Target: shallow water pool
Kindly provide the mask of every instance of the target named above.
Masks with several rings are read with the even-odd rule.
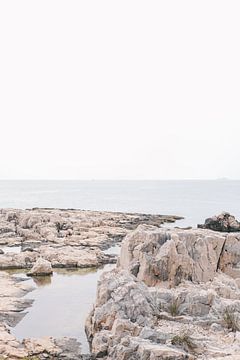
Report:
[[[116,255],[120,255],[121,249],[121,245],[115,244],[117,245],[114,245],[107,249],[103,251],[105,254]]]
[[[36,290],[27,294],[25,298],[34,299],[34,303],[26,315],[10,332],[22,341],[23,338],[48,336],[59,337],[65,336],[77,338],[80,342],[82,346],[82,353],[89,353],[89,348],[84,329],[85,325],[85,321],[95,302],[96,294],[97,282],[101,274],[105,271],[113,269],[115,265],[105,265],[103,269],[91,269],[69,270],[63,269],[54,271],[53,276],[31,278],[27,281],[36,286]],[[25,273],[21,272],[14,272],[17,276],[26,277]]]
[[[13,254],[17,254],[21,252],[21,246],[12,246],[2,245],[1,244],[0,249],[4,251],[4,254],[9,254],[7,253]]]

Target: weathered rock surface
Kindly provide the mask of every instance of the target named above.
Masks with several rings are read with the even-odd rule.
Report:
[[[107,263],[116,263],[116,257],[111,255],[105,254],[99,248],[95,247],[83,247],[54,245],[50,245],[44,244],[37,249],[39,250],[27,250],[16,254],[12,253],[8,253],[4,256],[0,257],[0,269],[4,270],[11,269],[27,269],[32,267],[39,257],[51,262],[52,267],[57,268],[61,268],[65,267],[68,268],[73,267],[71,268],[77,267],[81,268],[86,267],[97,267]]]
[[[51,275],[53,272],[51,262],[48,261],[42,258],[38,258],[36,262],[29,272],[26,274],[29,276],[42,276]]]
[[[234,216],[226,212],[224,212],[218,216],[214,216],[205,220],[205,222],[203,225],[199,224],[198,227],[201,228],[208,229],[221,232],[240,232],[240,222],[237,221]]]
[[[80,345],[76,339],[69,338],[65,337],[57,339],[50,337],[44,337],[37,339],[24,339],[23,344],[27,352],[29,357],[34,357],[34,359],[45,360],[43,359],[50,360],[56,359],[63,360],[91,360],[91,355],[82,355]]]
[[[14,253],[0,253],[0,269],[23,268],[31,268],[38,258],[41,257],[51,262],[53,267],[85,267],[98,266],[116,261],[116,256],[103,254],[103,250],[122,240],[125,236],[129,232],[140,224],[145,223],[159,226],[165,222],[173,222],[181,217],[174,216],[168,216],[103,212],[74,210],[43,209],[21,210],[2,209],[0,212],[0,244],[11,246],[19,246],[21,251]]]
[[[4,272],[0,272],[0,353],[3,359],[17,359],[26,357],[27,353],[21,345],[10,332],[7,325],[13,325],[17,323],[22,317],[19,312],[24,310],[33,303],[29,300],[22,298],[27,292],[32,290],[32,287],[28,285],[26,281],[20,281]]]
[[[20,269],[24,268],[31,269],[28,274],[32,276],[47,275],[52,273],[52,268],[58,267],[73,268],[96,267],[108,263],[116,262],[116,256],[103,253],[103,251],[121,240],[133,229],[142,223],[146,223],[159,226],[165,222],[173,222],[179,217],[133,214],[70,210],[45,209],[17,210],[1,209],[0,214],[0,246],[5,245],[4,251],[0,251],[0,269]],[[79,360],[91,360],[92,356],[81,354],[80,344],[74,339],[66,338],[57,339],[49,337],[37,339],[26,339],[22,342],[18,341],[10,332],[10,327],[16,325],[25,314],[24,310],[31,305],[32,301],[24,297],[28,291],[34,290],[24,280],[10,275],[2,271],[0,275],[0,358],[12,360],[30,358],[34,359]]]
[[[97,358],[106,360],[115,359],[145,360],[194,359],[210,360],[217,359],[240,359],[240,286],[240,233],[219,233],[209,230],[200,229],[192,230],[170,229],[161,229],[151,226],[140,225],[137,229],[127,235],[123,242],[117,268],[108,273],[103,274],[99,282],[95,306],[88,318],[86,324],[86,331],[92,347],[92,352]]]
[[[213,279],[216,272],[220,255],[225,241],[225,237],[210,231],[192,230],[184,230],[176,229],[167,231],[164,229],[160,230],[156,228],[142,225],[127,236],[122,245],[120,260],[120,268],[127,269],[139,279],[143,281],[150,286],[165,282],[172,286],[177,285],[183,280],[198,281],[207,281]]]

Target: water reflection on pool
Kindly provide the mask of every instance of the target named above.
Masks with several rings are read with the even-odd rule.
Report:
[[[117,245],[114,245],[105,250],[104,251],[105,254],[118,255],[120,255],[121,249],[121,245],[115,244]]]
[[[12,246],[2,245],[1,244],[0,249],[3,250],[4,254],[17,254],[21,252],[21,246]]]
[[[81,342],[83,354],[89,352],[89,348],[84,329],[86,317],[92,308],[95,301],[97,282],[100,276],[103,271],[111,270],[116,265],[107,265],[102,269],[92,269],[70,270],[63,269],[55,271],[51,277],[34,277],[28,281],[37,286],[37,289],[26,295],[27,298],[34,299],[34,303],[25,317],[12,329],[11,333],[21,340],[28,337],[36,337],[47,336],[60,337],[65,336],[77,338]],[[15,273],[18,276],[27,277],[22,271]]]

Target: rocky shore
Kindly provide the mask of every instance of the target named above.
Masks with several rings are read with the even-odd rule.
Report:
[[[209,219],[197,229],[168,228],[166,222],[173,222],[179,218],[175,216],[160,216],[72,210],[42,209],[30,210],[0,210],[0,266],[1,270],[0,275],[0,359],[24,359],[41,360],[45,359],[100,360],[240,360],[240,239],[239,222],[227,212]],[[43,338],[18,340],[11,334],[11,327],[16,325],[24,316],[32,301],[23,296],[33,290],[25,279],[11,275],[3,270],[25,268],[30,276],[49,275],[58,267],[74,268],[89,267],[96,267],[117,261],[116,267],[112,271],[103,273],[98,284],[96,301],[93,309],[86,319],[86,332],[91,348],[91,354],[82,354],[81,346],[76,339],[47,337]],[[105,250],[121,241],[121,251],[120,256],[106,254]]]
[[[97,359],[112,360],[173,360],[198,359],[211,360],[215,359],[230,360],[240,360],[240,232],[237,233],[231,217],[229,220],[234,227],[234,232],[220,232],[207,229],[192,229],[188,230],[159,228],[147,225],[142,225],[127,235],[122,244],[120,257],[116,269],[102,275],[98,285],[96,304],[86,323],[86,330],[92,349],[92,353]],[[227,220],[225,216],[220,216],[220,221]],[[214,218],[215,226],[218,219]]]
[[[116,255],[105,254],[104,250],[122,241],[125,236],[129,234],[141,224],[158,227],[167,222],[173,222],[181,218],[177,216],[164,216],[140,214],[131,214],[74,210],[48,209],[36,209],[25,210],[5,209],[0,210],[0,270],[19,269],[27,269],[30,276],[51,274],[54,268],[69,268],[98,267],[108,263],[115,263],[117,259]],[[39,339],[26,339],[22,342],[18,341],[11,333],[11,327],[17,324],[25,314],[26,309],[33,303],[23,296],[33,289],[26,280],[1,271],[0,276],[0,359],[7,359],[11,360],[20,359],[57,359],[82,360],[93,359],[91,355],[81,355],[81,348],[76,339],[65,338],[57,339],[47,337]]]
[[[0,212],[0,246],[3,245],[15,248],[19,247],[19,251],[15,253],[11,252],[0,254],[0,269],[17,269],[31,268],[36,261],[40,257],[50,262],[53,267],[57,268],[68,267],[72,268],[93,267],[116,261],[116,258],[108,254],[104,254],[103,250],[121,241],[129,232],[137,227],[141,223],[159,226],[166,222],[173,222],[181,218],[176,216],[167,216],[139,214],[131,214],[73,210],[45,209],[40,209],[36,208],[31,210],[16,210],[2,209]]]

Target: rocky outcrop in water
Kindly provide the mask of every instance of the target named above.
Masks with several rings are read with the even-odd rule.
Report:
[[[214,216],[205,220],[205,222],[203,225],[199,224],[198,226],[199,228],[208,229],[221,232],[240,232],[240,222],[237,221],[234,216],[226,212],[224,212],[218,216]]]
[[[50,262],[42,258],[38,258],[36,262],[29,272],[26,274],[29,276],[45,276],[50,275],[54,272],[53,271],[52,267],[51,262]]]
[[[196,230],[161,229],[151,226],[140,226],[127,236],[123,242],[117,269],[102,275],[98,288],[95,306],[86,323],[86,331],[92,347],[92,352],[98,359],[111,360],[120,360],[124,359],[137,360],[202,359],[206,360],[221,359],[239,359],[240,349],[240,233],[219,233],[209,230],[200,229]]]

